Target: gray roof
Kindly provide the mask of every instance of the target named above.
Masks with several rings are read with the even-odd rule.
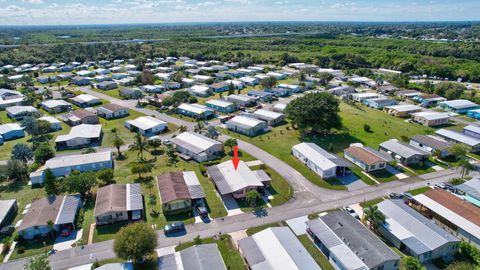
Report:
[[[221,143],[205,136],[201,134],[192,132],[185,132],[171,139],[172,143],[181,147],[189,150],[196,154],[199,154],[206,151],[210,148],[216,146],[221,145]]]
[[[180,255],[182,262],[184,270],[226,270],[225,264],[218,248],[216,244],[205,244],[193,246],[184,250],[180,251]]]
[[[463,129],[465,132],[465,130],[468,131],[478,134],[480,134],[480,127],[475,125],[467,125],[469,126],[465,126]]]
[[[456,187],[459,189],[463,191],[469,195],[470,196],[480,200],[480,178],[474,178]]]
[[[69,196],[65,196],[63,203],[60,208],[58,215],[56,219],[55,224],[65,224],[72,223],[74,222],[77,211],[80,206],[80,195],[71,195]]]
[[[414,141],[415,141],[431,148],[442,151],[445,150],[449,149],[452,145],[452,144],[432,135],[415,135],[415,136],[410,139]]]
[[[17,200],[16,199],[12,199],[10,200],[0,200],[0,224],[3,223],[4,219],[6,218],[8,213],[12,207],[17,204]]]
[[[468,100],[464,100],[460,99],[459,100],[455,100],[445,101],[438,104],[441,105],[445,105],[452,108],[458,109],[462,109],[467,108],[479,106],[477,104],[472,102]]]
[[[158,270],[176,270],[178,269],[177,266],[175,255],[174,253],[170,253],[172,254],[165,255],[158,258]]]
[[[318,238],[325,242],[325,244],[330,250],[338,248],[344,249],[338,254],[344,254],[344,258],[339,258],[342,262],[346,261],[358,266],[362,262],[369,270],[388,261],[397,260],[401,258],[395,253],[384,243],[358,221],[347,212],[342,211],[331,212],[317,220],[308,221],[307,225]],[[345,253],[346,247],[354,253]],[[355,255],[360,261],[355,261]]]
[[[476,146],[480,144],[480,140],[462,133],[456,131],[444,129],[441,129],[434,132],[438,135],[449,140],[450,140],[464,144],[472,147]]]
[[[383,227],[398,239],[403,242],[406,246],[417,254],[422,254],[429,251],[432,251],[450,242],[456,243],[460,241],[441,228],[432,221],[408,206],[401,200],[386,200],[378,204],[379,210],[386,216],[386,222]]]
[[[293,233],[288,227],[272,227],[266,229],[251,236],[238,241],[239,248],[242,250],[242,253],[252,270],[264,270],[287,269],[297,269],[322,270]]]
[[[395,139],[391,139],[384,142],[380,144],[380,148],[381,147],[397,155],[399,155],[405,158],[408,158],[413,156],[418,155],[428,156],[430,154],[428,152],[421,150],[409,145],[399,141]]]

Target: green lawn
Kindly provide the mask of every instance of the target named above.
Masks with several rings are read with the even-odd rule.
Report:
[[[124,99],[121,95],[120,97],[120,88],[117,88],[109,90],[103,90],[95,88],[89,88],[93,91],[107,95],[121,100]]]
[[[371,172],[368,173],[377,180],[377,181],[382,183],[387,182],[393,181],[398,179],[396,176],[390,173],[386,170],[382,170]]]
[[[28,257],[44,253],[53,248],[53,240],[50,238],[48,238],[44,240],[37,239],[39,240],[21,242],[17,243],[15,249],[12,253],[10,260],[14,260],[19,258]],[[22,253],[21,250],[25,250]]]
[[[325,149],[331,150],[337,154],[342,155],[344,149],[348,147],[352,143],[362,143],[367,146],[377,148],[379,143],[392,138],[400,139],[401,136],[405,136],[410,137],[417,134],[425,134],[432,131],[433,129],[419,125],[416,125],[406,122],[402,119],[393,117],[386,114],[381,111],[362,106],[359,108],[342,103],[340,106],[341,111],[340,114],[345,129],[330,135],[322,136],[318,136],[303,135],[297,130],[288,125],[273,128],[271,132],[259,136],[253,137],[244,136],[230,131],[221,130],[228,135],[244,140],[261,148],[284,161],[297,170],[314,183],[322,187],[333,189],[345,189],[344,186],[335,181],[328,181],[322,179],[312,171],[291,155],[291,147],[303,141],[316,143]],[[372,132],[367,132],[362,128],[366,124],[371,127]]]
[[[355,165],[353,165],[350,169],[355,175],[368,185],[373,185],[378,184],[370,178],[361,172],[363,171],[363,170]]]
[[[228,235],[223,235],[218,239],[210,238],[202,239],[197,242],[194,241],[190,242],[182,243],[175,247],[175,251],[180,251],[193,246],[197,244],[208,244],[213,243],[217,244],[219,250],[227,268],[227,269],[232,270],[244,270],[248,269],[243,259],[240,254],[237,250],[232,241],[231,237]]]
[[[250,236],[256,233],[264,230],[268,228],[275,227],[279,227],[286,226],[286,223],[283,221],[280,222],[272,223],[256,227],[252,227],[246,230],[246,234],[249,236]]]
[[[415,165],[410,165],[407,167],[415,173],[415,174],[420,175],[432,172],[436,172],[435,171],[432,167],[425,164],[417,164]]]
[[[375,205],[383,201],[385,199],[383,198],[377,198],[379,199],[375,199],[367,201],[361,202],[360,205],[362,208],[367,208],[371,206]]]
[[[297,236],[297,237],[302,244],[309,253],[321,268],[323,270],[335,270],[335,269],[330,263],[327,258],[316,246],[310,239],[308,235],[304,234],[305,235]]]
[[[430,190],[431,190],[431,188],[427,186],[426,187],[416,188],[418,189],[413,189],[408,191],[410,194],[415,195],[421,194]]]

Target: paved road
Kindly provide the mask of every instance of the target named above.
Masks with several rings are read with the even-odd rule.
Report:
[[[283,205],[267,209],[265,215],[259,216],[249,213],[212,220],[209,224],[200,223],[187,226],[188,235],[172,238],[167,238],[160,232],[158,233],[159,243],[159,248],[165,247],[192,240],[195,236],[208,237],[222,233],[228,233],[284,220],[340,207],[388,195],[392,192],[402,192],[429,184],[444,182],[452,178],[460,176],[460,172],[456,170],[446,170],[408,178],[352,191],[336,191],[322,188],[313,184],[296,170],[284,162],[263,150],[247,142],[237,140],[240,148],[274,169],[292,185],[296,197]],[[63,269],[80,265],[97,260],[113,259],[115,255],[112,250],[113,241],[106,241],[87,245],[84,249],[76,248],[58,252],[50,257],[54,269]],[[148,109],[135,107],[136,102],[121,100],[94,91],[88,88],[83,88],[82,91],[109,101],[149,115],[154,115],[159,119],[179,125],[186,125],[190,130],[194,128],[195,123],[185,121]],[[0,264],[0,270],[22,269],[26,259],[22,259]],[[225,135],[221,135],[218,139],[223,141],[229,138]]]

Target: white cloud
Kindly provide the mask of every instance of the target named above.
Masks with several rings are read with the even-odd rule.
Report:
[[[32,4],[39,4],[43,3],[43,0],[21,0],[22,2]]]

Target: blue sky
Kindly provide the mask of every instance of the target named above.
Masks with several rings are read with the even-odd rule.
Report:
[[[0,24],[30,25],[51,24],[97,24],[183,22],[245,21],[290,21],[295,20],[324,21],[425,21],[480,20],[480,0],[474,0],[380,0],[231,0],[83,0],[0,0]]]

